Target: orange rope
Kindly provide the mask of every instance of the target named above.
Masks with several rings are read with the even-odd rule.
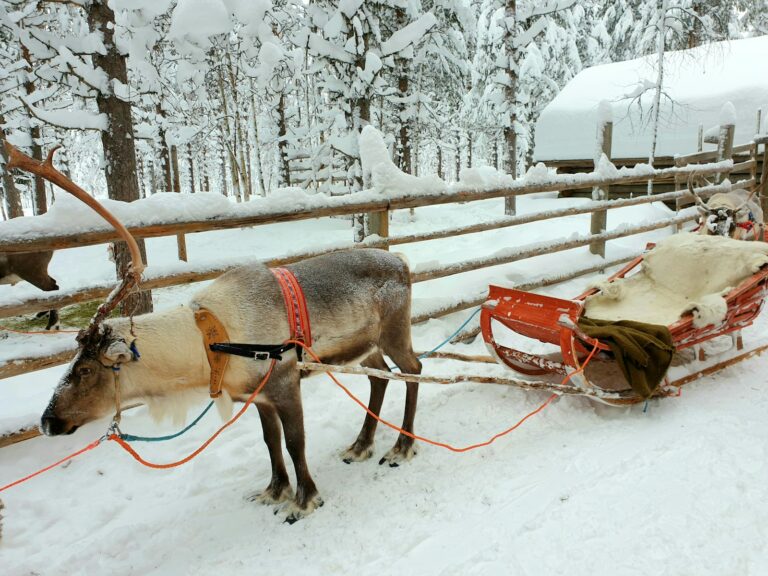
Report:
[[[354,401],[375,419],[392,429],[408,437],[455,452],[460,453],[489,445],[498,439],[510,433],[522,425],[527,420],[545,409],[558,395],[554,393],[536,409],[526,415],[510,428],[493,436],[487,441],[463,447],[455,447],[449,444],[433,440],[407,431],[375,414],[330,372],[326,372],[333,382],[337,385]],[[193,459],[209,446],[218,435],[240,418],[263,388],[271,375],[276,363],[274,358],[265,376],[258,386],[246,401],[240,411],[219,429],[195,451],[180,460],[174,462],[161,464],[149,462],[143,458],[124,440],[114,433],[109,435],[108,439],[116,442],[137,461],[145,466],[156,469],[165,469],[178,467]],[[568,375],[564,378],[561,384],[565,384],[575,375],[583,371],[592,359],[598,348],[597,342],[586,360],[579,369]],[[304,343],[298,340],[289,340],[285,342],[300,346],[318,362],[322,362],[312,349]]]
[[[24,331],[12,329],[5,326],[0,325],[0,330],[18,334],[29,335],[47,335],[65,333],[79,333],[81,330],[57,330],[35,331]]]
[[[102,439],[98,439],[75,453],[71,454],[52,464],[27,476],[2,487],[0,487],[0,493],[6,490],[23,483],[68,461],[80,455],[97,447],[101,443]]]
[[[267,372],[263,379],[254,391],[248,398],[241,409],[227,422],[223,425],[207,440],[197,449],[187,456],[178,461],[167,463],[156,463],[150,462],[144,459],[124,440],[117,435],[113,433],[108,436],[108,440],[115,441],[135,459],[145,466],[156,469],[166,469],[178,467],[188,462],[197,456],[202,452],[227,428],[236,422],[247,410],[250,405],[266,384],[273,371],[277,361],[273,359]]]
[[[383,424],[402,434],[417,440],[455,452],[460,453],[487,446],[518,428],[528,419],[544,410],[558,396],[555,392],[537,408],[526,415],[510,428],[493,436],[487,441],[463,447],[457,447],[408,432],[375,414],[331,373],[326,372],[330,377],[344,392],[370,415]],[[266,384],[272,373],[277,361],[273,359],[267,372],[262,380],[237,413],[197,449],[182,459],[174,462],[160,464],[147,461],[143,458],[124,440],[114,433],[110,434],[106,438],[116,442],[135,459],[144,466],[156,469],[166,469],[178,467],[190,461],[200,454],[226,429],[237,421],[247,410],[250,405]],[[25,482],[58,466],[82,454],[95,448],[103,441],[102,437],[83,448],[40,470],[0,488],[0,493]],[[583,371],[589,363],[599,348],[596,344],[581,367],[564,378],[561,384],[565,384],[575,375]],[[322,361],[310,347],[299,341],[289,340],[295,344],[301,346],[318,362]]]
[[[447,449],[453,452],[460,453],[487,446],[518,428],[527,420],[545,409],[558,395],[554,393],[537,408],[523,417],[515,424],[506,430],[495,435],[487,441],[463,447],[456,447],[449,444],[433,440],[407,431],[375,414],[330,372],[326,372],[333,382],[342,389],[345,393],[371,416],[388,427],[410,438],[432,445]],[[585,361],[579,369],[569,374],[562,380],[561,385],[565,384],[574,376],[584,370],[598,350],[597,340],[595,345]],[[313,350],[298,340],[289,340],[294,344],[302,346],[306,352],[310,354],[316,362],[322,363],[321,359],[315,354]]]

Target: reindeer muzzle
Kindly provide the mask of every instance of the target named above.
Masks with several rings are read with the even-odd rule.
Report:
[[[76,425],[71,425],[65,420],[55,416],[48,410],[46,410],[41,419],[41,431],[47,436],[69,435],[75,432],[79,426]]]

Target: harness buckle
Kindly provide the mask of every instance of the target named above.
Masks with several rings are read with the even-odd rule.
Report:
[[[108,439],[110,436],[115,435],[120,437],[124,436],[120,428],[119,423],[114,417],[113,419],[108,427],[106,432],[101,438],[102,441]]]

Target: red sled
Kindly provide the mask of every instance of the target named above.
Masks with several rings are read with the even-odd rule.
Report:
[[[599,363],[610,362],[612,355],[608,346],[584,334],[577,326],[582,315],[586,298],[597,293],[599,289],[590,289],[572,300],[568,300],[491,285],[487,301],[482,306],[480,324],[483,337],[488,348],[497,361],[520,373],[533,376],[552,374],[564,375],[579,373],[573,384],[592,390],[614,391],[616,387],[597,384],[599,380],[581,372],[582,363],[596,345],[599,353]],[[740,331],[751,324],[760,313],[768,290],[768,265],[743,281],[726,295],[727,313],[722,323],[698,328],[693,327],[693,315],[689,312],[668,327],[677,352],[722,335],[733,334],[737,350],[743,347]],[[517,334],[560,347],[559,357],[545,357],[500,344],[495,339],[493,329],[494,320]],[[630,390],[605,401],[612,404],[630,404],[645,400]],[[609,278],[608,283],[623,278],[640,265],[644,257],[639,256]],[[672,387],[662,386],[657,395],[673,395]]]

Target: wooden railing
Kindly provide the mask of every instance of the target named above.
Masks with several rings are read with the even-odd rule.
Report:
[[[684,155],[655,157],[654,166],[658,168],[715,162],[731,158],[735,163],[730,172],[731,177],[737,179],[756,178],[766,168],[766,154],[758,155],[759,139],[738,145],[734,144],[735,125],[731,124],[723,124],[709,137],[705,138],[703,126],[700,126],[696,146],[697,152]],[[601,134],[602,152],[606,154],[616,166],[633,166],[639,163],[647,162],[647,157],[617,157],[611,155],[611,147],[613,126],[611,121],[599,128]],[[555,168],[561,173],[581,173],[593,169],[595,160],[590,158],[565,160],[551,159],[542,160],[548,167]],[[621,183],[610,191],[613,198],[644,193],[644,183],[638,182]],[[656,192],[664,192],[681,189],[679,178],[674,183],[661,179],[654,179],[653,187]],[[593,195],[593,191],[586,187],[571,190],[567,195]],[[758,110],[756,116],[756,133],[760,133],[763,123],[762,110]],[[705,144],[715,144],[715,149],[703,150]]]
[[[415,234],[388,235],[387,214],[393,210],[531,194],[543,192],[644,181],[650,177],[674,183],[694,171],[704,176],[730,172],[734,168],[731,161],[715,165],[691,165],[655,170],[648,167],[626,170],[609,177],[593,173],[555,177],[546,181],[516,181],[507,187],[482,190],[470,190],[448,185],[442,192],[410,196],[406,194],[380,194],[368,191],[356,195],[328,198],[321,206],[280,209],[264,206],[247,213],[247,206],[230,215],[201,220],[174,221],[129,228],[136,237],[146,238],[184,234],[361,213],[374,213],[381,224],[372,231],[379,233],[360,243],[344,243],[313,251],[304,251],[260,260],[271,266],[284,264],[331,251],[361,247],[387,248],[399,245],[448,238],[537,222],[660,201],[674,202],[689,194],[686,190],[619,200],[591,201],[577,206],[501,218],[481,223]],[[516,247],[487,256],[477,256],[456,264],[416,267],[412,273],[412,282],[423,282],[480,269],[622,238],[684,223],[693,219],[693,214],[685,213],[654,222],[622,227],[596,234],[586,233],[582,236]],[[0,224],[0,252],[22,252],[68,248],[111,242],[118,238],[107,226],[84,231],[61,229],[40,234],[32,238],[4,234]],[[82,287],[75,290],[48,293],[18,301],[0,301],[0,319],[101,298],[107,295],[114,285],[110,283]],[[148,290],[213,279],[229,269],[245,262],[202,267],[188,266],[183,272],[167,273],[148,271],[142,284]],[[54,353],[13,359],[0,365],[0,379],[65,363],[71,358],[75,347],[73,338],[71,346]],[[539,277],[519,287],[530,290],[568,280],[623,263],[637,254],[633,253],[624,258],[600,261],[585,267]],[[463,295],[414,312],[413,321],[418,322],[474,307],[483,301],[483,294]],[[703,188],[698,191],[705,196],[728,188],[724,185]]]

